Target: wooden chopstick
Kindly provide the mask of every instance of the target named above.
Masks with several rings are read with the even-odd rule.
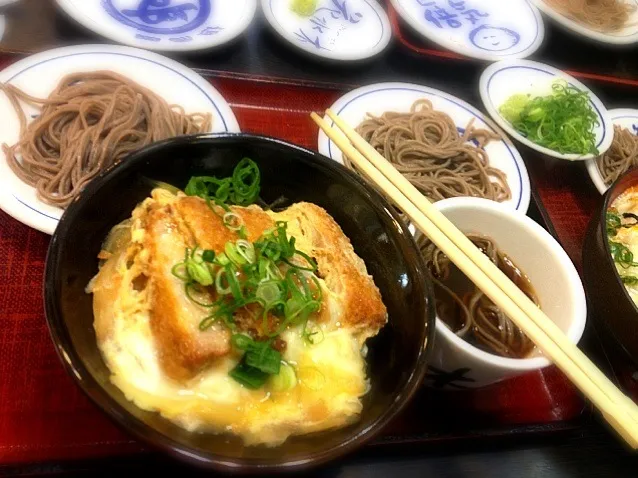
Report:
[[[357,167],[402,210],[429,239],[447,255],[451,261],[521,328],[548,358],[554,362],[603,414],[608,421],[633,449],[638,448],[638,407],[609,381],[595,365],[573,344],[564,335],[546,315],[527,298],[491,261],[487,260],[479,249],[441,213],[375,150],[352,129],[328,109],[328,114],[342,131],[333,128],[315,113],[311,115],[313,119],[328,136]],[[525,301],[533,305],[533,319],[528,313]],[[365,156],[351,144],[349,140],[364,152]],[[508,295],[501,287],[501,282],[512,296]],[[525,300],[517,301],[521,294]],[[511,291],[513,286],[520,294]],[[394,179],[401,187],[397,186],[390,178]]]
[[[391,164],[357,133],[332,111],[328,109],[326,113],[359,151],[370,162],[390,181],[408,197],[417,207],[421,211],[479,267],[520,307],[525,311],[526,315],[542,328],[549,337],[574,358],[577,365],[582,366],[585,373],[592,374],[594,378],[602,384],[603,391],[615,402],[624,403],[629,406],[629,412],[638,424],[638,407],[611,382],[586,356],[575,344],[565,338],[564,334],[558,326],[550,319],[497,267],[443,214]]]

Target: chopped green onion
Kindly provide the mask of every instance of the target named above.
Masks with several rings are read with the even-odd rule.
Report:
[[[246,259],[238,252],[236,245],[229,241],[225,244],[225,248],[224,250],[226,255],[231,262],[237,265],[242,265],[247,263]]]
[[[243,158],[234,169],[232,180],[233,189],[230,194],[232,201],[236,204],[246,206],[254,203],[259,196],[260,188],[260,171],[256,164],[248,158]]]
[[[202,287],[198,284],[189,282],[185,284],[185,292],[188,298],[195,303],[203,307],[214,307],[216,303],[205,302],[199,298],[203,295],[205,295],[205,291],[199,290]]]
[[[205,263],[199,263],[194,260],[190,260],[186,262],[186,269],[191,279],[196,282],[204,286],[212,285],[213,281],[213,278],[209,268]]]
[[[210,315],[205,318],[200,322],[199,327],[201,331],[205,331],[206,330],[212,326],[214,322],[216,322],[218,318],[218,315],[214,313]]]
[[[279,281],[272,280],[260,283],[256,290],[255,295],[258,299],[262,300],[267,306],[282,299],[282,291],[279,285]]]
[[[213,263],[215,259],[215,252],[212,250],[205,250],[202,254],[202,260],[208,263]]]
[[[315,325],[310,331],[305,323],[304,330],[302,334],[304,340],[311,345],[316,345],[320,343],[324,340],[325,336],[322,328]]]
[[[244,239],[241,239],[236,242],[236,247],[237,253],[245,259],[249,263],[254,263],[256,259],[255,249],[252,243]]]
[[[255,344],[262,344],[258,347],[255,347],[247,352],[245,356],[246,364],[269,374],[274,375],[279,373],[281,365],[281,353],[273,349],[269,344],[262,342],[255,342]]]
[[[615,236],[618,230],[622,225],[621,218],[616,214],[610,211],[606,212],[606,224],[607,234],[611,236]]]
[[[243,158],[236,166],[231,177],[221,178],[209,176],[200,176],[192,177],[185,188],[185,193],[190,196],[197,196],[212,202],[226,210],[228,210],[227,202],[242,206],[247,206],[254,203],[258,198],[260,191],[260,172],[255,162],[248,158]]]
[[[226,278],[229,284],[232,294],[235,299],[241,299],[243,296],[239,282],[236,276],[237,270],[233,264],[229,264],[225,266]]]
[[[224,266],[230,263],[230,261],[226,254],[224,253],[220,253],[216,258],[216,263],[221,266]]]
[[[231,342],[233,346],[240,350],[248,351],[255,341],[250,337],[246,335],[242,334],[234,334],[231,338]]]
[[[228,373],[232,378],[249,389],[259,389],[266,383],[269,377],[269,374],[247,364],[242,360]]]
[[[241,217],[235,213],[231,212],[226,212],[223,217],[223,222],[225,226],[229,229],[233,231],[239,231],[243,225],[243,221]]]
[[[271,377],[270,380],[270,387],[273,391],[278,392],[283,392],[288,391],[295,387],[297,383],[297,379],[296,374],[293,367],[284,361],[281,365],[281,368],[278,374]]]
[[[638,284],[638,277],[632,276],[621,276],[621,278],[622,282],[626,285],[634,285]]]
[[[190,279],[184,262],[183,262],[176,264],[172,267],[171,272],[174,276],[183,281],[189,281]]]
[[[231,294],[231,288],[229,282],[226,277],[227,270],[222,268],[218,270],[215,280],[215,287],[218,294],[222,295]],[[226,285],[225,286],[223,282],[225,278],[226,278]]]
[[[211,309],[211,313],[202,319],[198,326],[203,332],[220,320],[234,334],[231,339],[234,347],[245,352],[240,362],[229,375],[249,388],[260,388],[268,377],[276,377],[273,382],[275,388],[283,390],[296,384],[295,371],[282,360],[281,353],[272,347],[272,340],[290,326],[300,326],[303,339],[309,343],[317,343],[324,337],[321,328],[307,326],[310,315],[321,310],[322,293],[321,286],[314,272],[318,269],[314,259],[296,248],[296,239],[288,234],[286,221],[279,221],[254,242],[248,241],[246,228],[240,215],[230,210],[227,203],[246,204],[257,199],[259,190],[259,169],[248,159],[236,167],[233,177],[221,180],[213,177],[190,178],[186,194],[202,196],[228,228],[237,232],[241,239],[226,242],[222,253],[216,254],[213,250],[185,249],[184,261],[172,267],[173,274],[185,283],[186,296],[196,304]],[[238,310],[253,304],[260,305],[262,321],[260,333],[269,340],[257,341],[246,335],[237,333],[240,324],[235,323],[234,315]],[[214,285],[215,300],[211,299],[211,289],[205,288]],[[216,206],[222,207],[225,212],[222,216]]]
[[[539,145],[564,154],[599,154],[596,143],[595,127],[600,124],[598,116],[592,107],[588,93],[580,90],[564,81],[560,80],[552,85],[552,95],[536,97],[517,94],[510,97],[499,109],[500,114],[520,133],[531,141]]]
[[[638,263],[633,261],[634,257],[632,252],[624,245],[613,241],[609,241],[611,255],[613,256],[615,262],[619,264],[622,268],[628,268],[632,266],[638,266]]]
[[[240,350],[246,351],[244,358],[246,364],[269,374],[275,374],[279,373],[281,362],[281,354],[270,346],[270,342],[261,342],[253,340],[249,336],[241,334],[236,334],[231,337],[231,343]]]

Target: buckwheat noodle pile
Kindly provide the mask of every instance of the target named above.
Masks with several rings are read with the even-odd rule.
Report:
[[[611,33],[616,32],[624,28],[627,24],[630,14],[636,10],[636,5],[627,3],[623,0],[543,0],[548,4],[562,14],[580,23],[597,31]]]
[[[437,315],[457,336],[474,345],[489,352],[505,357],[516,358],[523,358],[529,355],[536,345],[477,287],[464,276],[441,250],[436,247],[426,236],[420,235],[417,242],[438,292],[436,305]],[[497,246],[491,238],[476,234],[467,234],[468,238],[478,247],[525,293],[538,305],[538,300],[529,280]],[[458,280],[461,274],[463,281]]]
[[[501,138],[488,130],[473,128],[473,120],[467,125],[464,132],[460,134],[453,120],[446,113],[434,110],[430,100],[420,99],[413,104],[409,113],[387,112],[379,117],[369,115],[357,128],[357,132],[362,136],[419,190],[431,200],[435,201],[450,197],[467,196],[481,197],[501,202],[511,198],[511,192],[504,172],[489,165],[489,158],[483,147],[491,140]],[[346,165],[354,169],[347,160]]]
[[[171,105],[150,90],[117,73],[106,71],[96,71],[70,74],[63,78],[53,92],[46,98],[36,98],[10,84],[0,84],[0,90],[8,96],[20,119],[20,138],[13,146],[2,144],[9,166],[21,180],[37,188],[38,197],[46,203],[64,208],[74,199],[88,182],[103,170],[118,162],[128,154],[153,142],[181,135],[211,131],[212,115],[202,113],[186,114],[181,106]],[[29,123],[21,102],[42,108],[39,116]]]
[[[630,169],[638,166],[638,136],[633,133],[629,129],[614,125],[614,139],[609,149],[602,155],[596,159],[598,169],[606,185],[610,185],[615,181],[624,173]]]

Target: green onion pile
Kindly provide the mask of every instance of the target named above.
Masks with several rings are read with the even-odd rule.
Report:
[[[217,214],[222,215],[225,226],[237,232],[240,239],[227,242],[222,253],[197,247],[185,249],[184,260],[172,268],[173,275],[183,281],[186,294],[190,300],[211,312],[200,321],[199,327],[203,332],[216,323],[222,323],[234,333],[231,340],[234,348],[244,353],[242,359],[230,373],[231,377],[248,388],[255,389],[262,387],[271,376],[276,387],[286,389],[294,380],[294,371],[282,359],[281,352],[272,347],[276,339],[290,326],[300,326],[303,338],[310,343],[317,343],[321,330],[308,325],[309,316],[321,309],[322,291],[316,275],[317,265],[311,257],[296,248],[295,238],[288,235],[286,222],[279,221],[255,242],[247,241],[241,217],[231,211],[229,204],[247,206],[258,200],[260,175],[257,165],[246,157],[236,167],[232,177],[221,179],[214,177],[192,177],[185,189],[185,194],[202,197]],[[260,313],[260,341],[239,331],[233,313],[247,306],[258,306]]]
[[[295,13],[303,17],[308,17],[312,15],[316,10],[318,4],[318,0],[291,0],[290,9]]]
[[[633,219],[637,222],[623,224],[621,217],[613,211],[606,212],[606,227],[609,238],[609,242],[610,252],[615,263],[624,269],[638,266],[638,262],[634,262],[634,255],[626,246],[618,242],[612,240],[620,228],[635,226],[638,222],[638,216],[630,213],[625,213],[621,216],[626,219]],[[638,284],[638,277],[621,273],[620,277],[623,283],[627,285],[633,285]]]
[[[519,132],[529,140],[539,145],[563,154],[599,154],[596,144],[594,128],[599,125],[598,117],[592,108],[588,94],[564,82],[555,82],[552,86],[553,93],[547,96],[533,97],[529,95],[517,94],[509,98],[499,109],[500,114]]]

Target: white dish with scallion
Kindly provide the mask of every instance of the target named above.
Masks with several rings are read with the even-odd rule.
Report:
[[[599,98],[584,84],[557,68],[530,60],[508,60],[492,64],[483,73],[480,80],[480,95],[488,113],[508,134],[521,143],[545,155],[566,160],[586,160],[594,158],[607,151],[613,140],[613,124],[606,108]]]

